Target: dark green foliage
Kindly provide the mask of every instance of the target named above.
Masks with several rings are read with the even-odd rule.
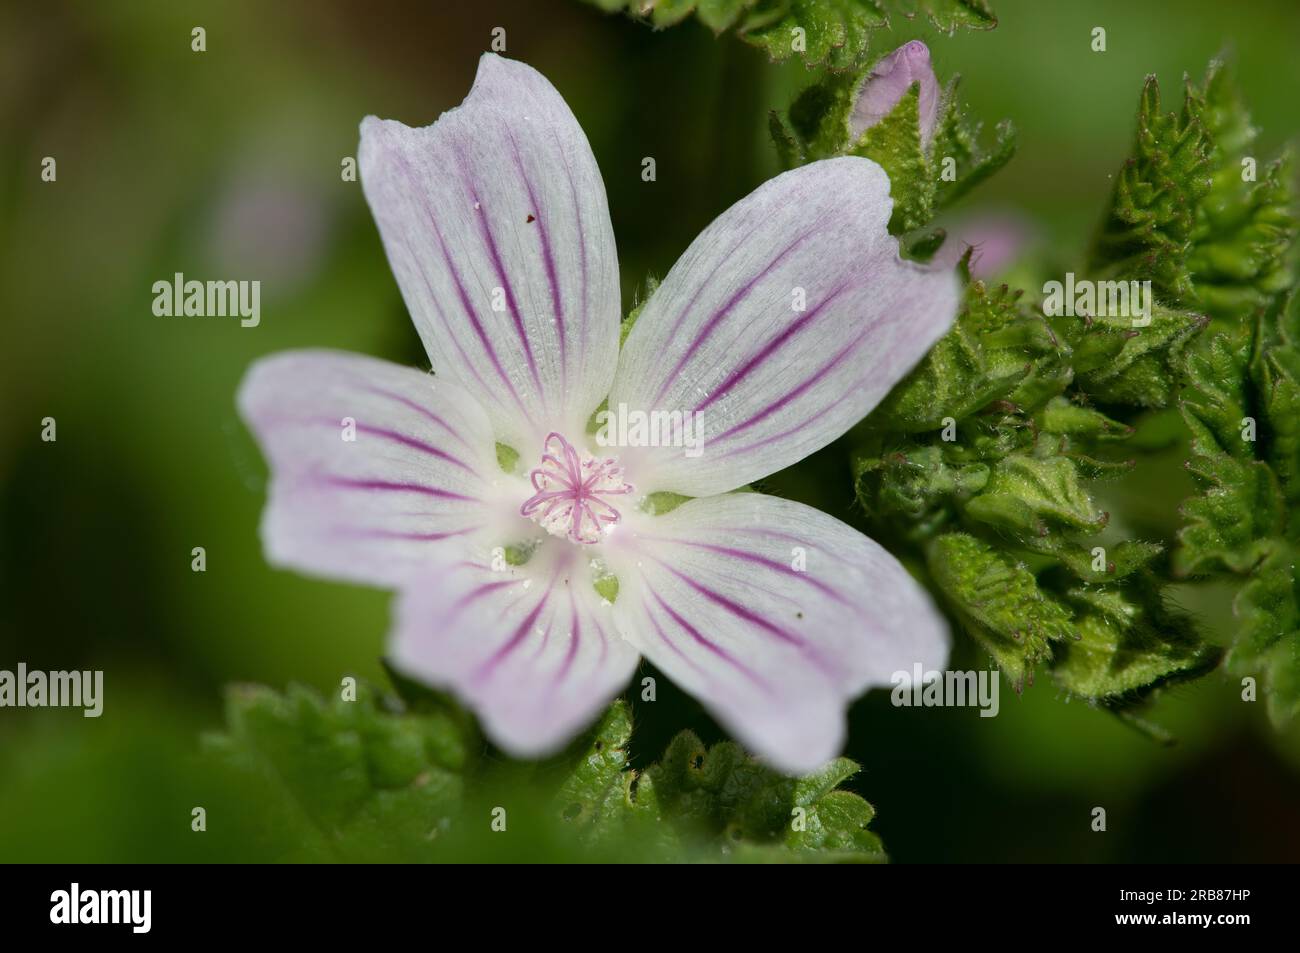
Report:
[[[517,837],[516,846],[564,844],[569,859],[678,859],[751,861],[883,861],[885,856],[878,837],[867,828],[874,814],[868,802],[838,786],[859,770],[855,763],[839,758],[808,778],[787,778],[759,764],[730,741],[706,749],[691,732],[682,732],[669,746],[661,761],[641,773],[629,768],[627,748],[633,730],[630,708],[617,701],[591,730],[559,756],[536,763],[509,762],[486,753],[469,716],[445,696],[394,677],[403,700],[379,698],[366,684],[358,685],[356,700],[325,699],[297,686],[282,694],[258,686],[235,686],[227,694],[227,730],[204,738],[206,759],[230,799],[213,801],[211,821],[228,836],[243,835],[249,855],[266,859],[308,861],[426,861],[470,858],[496,850],[501,838]],[[257,803],[254,826],[232,832],[233,803]],[[491,827],[500,809],[504,831]]]
[[[650,21],[657,29],[677,24],[693,14],[717,34],[732,29],[746,42],[763,50],[774,62],[798,56],[810,66],[823,65],[833,69],[849,69],[862,64],[874,35],[900,20],[909,21],[921,16],[936,29],[951,33],[959,28],[990,29],[998,23],[986,0],[657,0],[652,4],[641,0],[587,0],[606,11],[621,11]]]

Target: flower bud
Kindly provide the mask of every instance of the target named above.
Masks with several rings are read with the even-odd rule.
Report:
[[[920,139],[923,149],[928,149],[938,123],[940,108],[940,89],[931,65],[929,50],[923,41],[914,40],[905,44],[883,58],[874,66],[857,90],[849,119],[851,139],[855,143],[865,131],[878,123],[893,110],[914,83],[919,83],[919,113]]]

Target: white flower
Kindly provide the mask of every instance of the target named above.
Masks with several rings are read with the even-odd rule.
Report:
[[[901,670],[943,666],[947,628],[923,591],[888,552],[844,524],[802,504],[736,490],[827,445],[868,412],[950,326],[958,304],[956,278],[902,261],[886,228],[891,208],[887,176],[868,159],[839,157],[774,178],[719,217],[689,248],[646,305],[620,353],[620,301],[616,251],[603,183],[586,138],[556,90],[533,68],[488,54],[466,103],[421,130],[369,117],[362,125],[362,181],[401,291],[432,362],[433,376],[361,356],[312,350],[265,358],[248,373],[238,400],[274,471],[262,535],[271,562],[316,574],[388,587],[400,592],[390,653],[404,673],[454,692],[478,712],[491,738],[517,756],[549,753],[583,728],[625,685],[643,654],[707,706],[727,728],[776,767],[793,772],[813,769],[840,750],[847,702]],[[586,424],[606,397],[611,407],[700,413],[703,452],[658,445],[592,450]],[[665,515],[651,516],[639,504],[656,491],[694,497]],[[518,473],[498,465],[498,443],[518,452]],[[355,440],[342,439],[344,418],[353,421]]]

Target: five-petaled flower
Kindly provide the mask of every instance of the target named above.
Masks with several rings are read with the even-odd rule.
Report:
[[[479,714],[490,736],[513,755],[541,755],[565,743],[626,685],[642,655],[699,699],[727,728],[776,767],[793,772],[813,769],[840,750],[847,702],[901,670],[940,668],[947,658],[948,630],[927,596],[893,557],[862,534],[807,505],[739,490],[827,445],[867,413],[951,325],[959,299],[955,276],[903,261],[886,229],[891,210],[888,176],[868,159],[849,157],[817,162],[771,180],[717,218],[692,244],[645,305],[621,350],[618,263],[604,186],[586,138],[557,91],[532,67],[487,54],[467,101],[424,129],[368,117],[361,126],[361,179],[398,284],[431,360],[433,375],[338,351],[291,352],[258,361],[243,383],[238,404],[269,459],[273,475],[262,533],[272,563],[399,591],[390,656],[410,676],[453,691]],[[696,456],[668,446],[592,447],[590,420],[605,401],[647,411],[700,412],[705,450]],[[655,516],[664,493],[691,499]],[[355,440],[340,439],[345,417]]]

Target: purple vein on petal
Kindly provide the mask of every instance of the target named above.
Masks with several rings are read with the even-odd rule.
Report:
[[[343,537],[400,540],[416,542],[430,542],[463,536],[474,532],[482,527],[474,526],[452,531],[429,532],[425,533],[347,526],[337,526],[332,529],[333,533]]]
[[[701,411],[729,392],[733,387],[766,362],[769,358],[811,325],[827,306],[849,289],[849,282],[842,283],[832,291],[816,306],[791,324],[780,333],[766,343],[762,349],[737,368],[693,409]]]
[[[553,687],[557,686],[564,681],[576,657],[581,638],[581,623],[573,590],[571,585],[569,591],[571,631],[569,645],[563,662],[552,683]]]
[[[388,429],[360,423],[356,423],[355,428],[358,433],[363,433],[396,443],[452,464],[473,475],[480,475],[477,468],[442,450],[420,439]],[[267,417],[265,423],[274,426],[311,426],[331,428],[339,428],[339,423],[333,418],[305,418],[282,416]]]
[[[553,124],[549,128],[552,138],[556,140],[557,149],[563,157],[562,165],[565,171],[571,197],[578,240],[579,257],[581,278],[579,286],[582,292],[582,324],[584,328],[591,328],[590,307],[590,296],[591,288],[588,278],[588,259],[586,238],[581,205],[579,201],[579,193],[573,178],[573,171],[557,129]]]
[[[452,614],[458,613],[471,604],[487,594],[512,585],[516,580],[506,579],[481,584],[460,598],[451,608]]]
[[[651,587],[647,587],[664,612],[699,645],[734,668],[766,693],[772,694],[772,689],[762,678],[724,649],[704,636],[689,622],[678,613]],[[651,614],[651,619],[662,638],[672,645]]]
[[[501,401],[496,395],[494,389],[488,386],[469,357],[452,327],[445,313],[437,301],[438,297],[423,269],[416,264],[419,260],[412,249],[409,242],[403,237],[401,241],[406,254],[420,278],[431,306],[436,313],[448,340],[453,344],[460,360],[459,367],[468,370],[480,387],[483,394],[492,394],[495,401],[500,405]],[[514,394],[516,401],[518,403],[518,395]]]
[[[831,412],[842,403],[857,396],[857,385],[848,387],[832,402],[822,407],[815,413],[783,431],[765,437],[760,440],[737,447],[729,447],[714,453],[719,458],[735,456],[755,450],[773,443],[782,443],[788,438],[807,428],[810,423]]]
[[[824,658],[814,645],[714,590],[696,581],[657,557],[649,556],[672,574],[710,601],[718,605],[733,615],[754,625],[796,648],[824,673],[833,679],[837,678],[835,668]]]
[[[388,429],[357,422],[355,426],[357,432],[366,434],[401,445],[452,464],[473,475],[480,475],[475,467],[448,453],[422,440]],[[332,427],[337,426],[332,419],[321,422]]]
[[[501,662],[513,652],[524,640],[531,630],[536,620],[549,601],[550,592],[547,591],[519,625],[507,643],[501,647],[477,669],[472,677],[475,682],[480,683],[490,678]]]
[[[505,295],[506,305],[525,355],[530,372],[539,394],[544,396],[545,392],[542,386],[536,361],[513,287],[505,268],[487,213],[487,208],[479,196],[469,172],[465,153],[459,148],[455,148],[457,163],[462,183],[478,215],[481,236]]]
[[[532,417],[505,370],[478,317],[459,273],[452,259],[447,245],[427,200],[421,198],[421,205],[433,233],[436,238],[445,263],[456,287],[458,297],[472,325],[481,344],[498,374],[527,418],[532,422]],[[408,161],[399,153],[397,157],[412,187],[412,194],[422,196],[423,192]]]
[[[702,549],[722,555],[763,566],[774,571],[797,579],[812,586],[837,601],[847,604],[847,601],[839,591],[804,572],[798,571],[781,561],[772,559],[752,552],[728,546],[674,537],[658,537],[642,534],[639,538],[649,541],[658,541],[689,546]],[[809,543],[795,538],[798,545],[808,547]]]
[[[548,619],[540,640],[529,658],[529,662],[532,663],[540,659],[545,653],[555,621],[553,613]]]
[[[713,279],[732,257],[750,238],[753,232],[752,228],[738,238],[726,254],[717,255],[715,263],[709,272],[699,284],[688,303],[680,310],[668,335],[669,340],[676,337],[688,315],[692,312],[703,293],[711,284]]]
[[[795,646],[803,647],[807,644],[798,636],[785,630],[771,621],[739,604],[733,600],[693,579],[688,575],[665,563],[652,556],[672,574],[710,601],[722,607],[735,616],[758,626],[783,641]]]
[[[757,424],[793,401],[819,382],[851,355],[855,352],[859,344],[872,333],[881,320],[880,317],[872,322],[856,337],[803,382],[787,391],[777,400],[771,403],[761,411],[714,438],[713,442],[718,443]]]
[[[469,502],[479,502],[479,498],[420,484],[392,481],[335,477],[324,477],[319,481],[325,484],[342,488],[361,490],[369,492],[412,492],[437,498]]]
[[[761,270],[742,285],[731,296],[701,327],[689,346],[685,348],[672,369],[665,375],[664,380],[652,403],[655,407],[660,405],[669,387],[687,362],[713,333],[732,309],[749,295],[760,281],[771,273],[780,263],[812,234],[812,229],[799,235],[766,264]]]
[[[465,438],[443,418],[418,402],[403,395],[373,386],[363,385],[359,388],[366,393],[392,400],[403,405],[419,414],[440,427],[467,449],[472,449]]]
[[[604,628],[597,617],[593,617],[592,621],[597,633],[600,652],[596,667],[597,672],[602,669],[609,650],[608,643],[610,636],[606,633]]]
[[[551,296],[553,312],[556,318],[562,391],[567,390],[567,346],[564,310],[559,288],[558,276],[546,221],[551,210],[541,208],[534,189],[525,169],[518,145],[513,134],[506,130],[511,143],[515,164],[528,196],[535,218],[542,254],[543,264],[547,275]]]

